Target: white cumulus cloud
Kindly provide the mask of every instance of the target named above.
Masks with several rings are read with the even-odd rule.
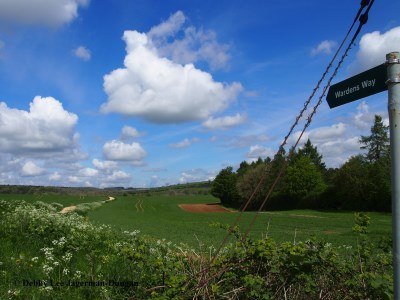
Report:
[[[323,40],[315,49],[314,47],[311,51],[311,55],[314,56],[320,54],[324,54],[328,55],[332,53],[333,48],[336,47],[337,43],[335,41],[327,40]]]
[[[65,110],[60,102],[51,97],[43,98],[37,95],[31,103],[29,111],[9,108],[5,102],[0,102],[0,152],[13,153],[33,154],[53,152],[60,152],[66,149],[74,148],[78,135],[73,131],[78,120],[78,116]]]
[[[98,175],[99,173],[99,171],[95,169],[91,168],[85,168],[81,170],[80,171],[80,175],[86,177],[93,177]]]
[[[124,180],[130,179],[132,177],[129,174],[123,171],[119,170],[120,171],[114,171],[107,179],[107,181],[114,182]]]
[[[198,182],[203,181],[214,180],[216,175],[216,171],[210,171],[200,168],[196,168],[194,169],[186,170],[182,172],[181,171],[181,176],[178,181],[180,183]]]
[[[70,183],[79,184],[82,182],[81,178],[80,178],[76,176],[68,176],[68,180]]]
[[[303,136],[308,138],[315,143],[320,143],[324,141],[329,140],[335,139],[343,137],[343,136],[346,131],[346,124],[342,123],[337,123],[339,124],[334,124],[331,126],[324,127],[320,127],[316,129],[310,131],[308,135],[306,134]]]
[[[353,122],[356,127],[361,130],[365,130],[369,129],[372,125],[374,121],[374,117],[376,113],[377,112],[372,113],[369,111],[369,107],[364,100],[357,107],[357,111],[354,115],[353,118]]]
[[[213,114],[224,110],[237,96],[242,89],[241,83],[228,84],[215,81],[210,74],[198,69],[192,64],[182,65],[159,55],[146,34],[135,31],[125,31],[123,38],[127,45],[126,49],[127,53],[124,63],[125,67],[115,70],[104,76],[104,88],[109,100],[101,106],[101,111],[105,113],[118,113],[133,117],[140,117],[155,123],[176,123],[206,119]]]
[[[28,24],[34,24],[55,27],[68,23],[75,19],[78,15],[78,8],[86,6],[89,2],[89,0],[0,0],[0,19],[4,22]]]
[[[183,64],[192,63],[199,61],[206,61],[212,69],[220,69],[226,67],[230,59],[228,52],[231,47],[227,44],[222,44],[218,43],[216,33],[211,30],[198,29],[193,26],[185,26],[187,19],[183,12],[177,11],[175,14],[171,15],[169,19],[154,27],[149,31],[148,36],[151,42],[156,48],[160,56],[168,58],[177,63]],[[182,37],[178,39],[177,35],[181,33]]]
[[[104,161],[97,159],[93,159],[92,162],[93,166],[100,170],[105,171],[107,171],[106,172],[117,168],[118,166],[117,162],[113,161]]]
[[[136,138],[141,136],[142,134],[136,128],[129,126],[125,126],[122,128],[121,139],[123,139],[124,140]]]
[[[187,147],[191,145],[191,141],[187,138],[185,138],[185,139],[179,142],[170,144],[170,147],[177,148],[183,148]]]
[[[141,162],[142,160],[147,154],[146,152],[139,143],[134,142],[130,144],[126,143],[117,140],[113,140],[106,143],[103,147],[103,154],[107,160],[116,161],[129,161],[137,163]]]
[[[224,130],[241,124],[245,122],[248,116],[237,113],[236,115],[232,116],[228,116],[217,118],[210,117],[202,124],[204,128],[211,130],[220,129]]]
[[[24,176],[37,176],[42,175],[46,173],[46,170],[38,166],[33,162],[32,161],[28,161],[22,166],[21,175]]]
[[[323,159],[328,167],[338,167],[346,161],[350,156],[359,154],[361,153],[359,140],[361,135],[369,134],[369,128],[372,126],[374,118],[374,114],[368,112],[368,107],[365,103],[361,103],[357,109],[357,113],[352,115],[346,123],[339,122],[330,126],[318,127],[304,133],[299,143],[298,147],[301,148],[308,139],[316,146],[319,152],[323,155]],[[294,135],[288,141],[289,146],[293,146],[300,135],[300,130],[292,134]]]
[[[49,180],[52,181],[58,181],[63,177],[57,172],[52,173],[49,177]]]
[[[73,51],[74,55],[84,61],[89,61],[91,58],[91,51],[85,47],[84,46],[80,46]]]
[[[251,146],[249,152],[247,153],[247,157],[253,160],[255,160],[259,158],[260,156],[263,160],[264,159],[267,157],[274,158],[272,157],[276,154],[275,153],[271,148],[267,148],[263,146],[257,145],[253,145],[255,146]]]
[[[104,178],[101,184],[100,183],[100,187],[119,186],[126,186],[131,183],[132,177],[132,176],[124,171],[120,170],[116,171],[113,171],[113,173]]]
[[[151,39],[164,39],[164,40],[174,35],[181,29],[183,24],[185,23],[186,19],[185,15],[181,11],[177,11],[177,12],[170,16],[168,20],[156,26],[152,27],[148,34]]]
[[[386,56],[389,53],[393,51],[399,51],[400,43],[400,26],[399,26],[382,33],[378,31],[371,32],[363,35],[360,41],[359,45],[359,49],[357,53],[357,58],[355,62],[350,66],[350,70],[354,73],[363,71],[376,66],[385,62]]]

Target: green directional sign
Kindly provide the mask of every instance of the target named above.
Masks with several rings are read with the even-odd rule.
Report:
[[[336,84],[331,86],[326,97],[330,109],[368,96],[378,93],[382,92],[388,89],[386,84],[387,76],[387,67],[384,63],[378,66],[361,73]]]

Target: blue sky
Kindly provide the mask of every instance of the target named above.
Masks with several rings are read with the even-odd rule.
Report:
[[[110,186],[145,187],[212,179],[225,166],[237,166],[243,160],[251,161],[259,157],[273,156],[296,115],[311,92],[348,28],[359,6],[359,1],[133,1],[83,0],[0,0],[0,184],[23,184],[106,187]],[[387,94],[383,93],[331,110],[324,101],[306,135],[320,150],[328,166],[337,167],[359,152],[358,137],[368,133],[375,114],[379,113],[386,119]],[[339,81],[383,62],[386,52],[400,50],[400,24],[397,11],[389,1],[377,1],[371,9],[369,19],[334,82]],[[291,142],[298,136],[298,127]]]

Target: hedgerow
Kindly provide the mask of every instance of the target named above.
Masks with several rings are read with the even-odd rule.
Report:
[[[249,299],[390,299],[392,295],[392,257],[390,241],[383,241],[376,246],[370,242],[365,228],[368,224],[364,215],[357,215],[359,237],[357,247],[344,246],[336,247],[315,239],[304,242],[293,242],[277,243],[270,238],[258,240],[243,239],[239,231],[235,231],[237,241],[228,245],[217,254],[215,249],[193,249],[184,244],[177,244],[141,235],[139,231],[119,231],[107,225],[98,226],[88,222],[86,218],[75,213],[63,214],[58,213],[60,205],[29,204],[23,201],[0,201],[0,299],[24,299],[28,298],[49,299]]]

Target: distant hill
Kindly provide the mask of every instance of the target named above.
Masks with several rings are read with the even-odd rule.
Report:
[[[136,188],[130,187],[126,188],[122,187],[108,187],[103,189],[90,187],[65,187],[43,186],[17,185],[0,185],[0,194],[50,194],[73,195],[107,195],[111,194],[116,195],[141,194],[157,193],[178,195],[181,194],[209,194],[212,183],[210,180],[205,182],[198,182],[179,184],[161,187],[147,188]]]

